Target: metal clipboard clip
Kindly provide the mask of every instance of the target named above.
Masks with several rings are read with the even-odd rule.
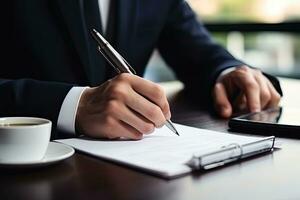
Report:
[[[185,164],[187,165],[194,170],[204,169],[205,170],[225,165],[225,164],[243,159],[244,158],[248,157],[273,150],[275,141],[275,137],[271,135],[271,137],[264,138],[258,141],[253,142],[242,145],[241,145],[237,143],[232,143],[228,145],[224,146],[223,146],[218,150],[210,153],[199,155],[193,155],[192,158]]]

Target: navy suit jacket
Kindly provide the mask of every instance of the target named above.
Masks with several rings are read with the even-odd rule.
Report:
[[[2,4],[1,11],[1,20],[2,24],[1,39],[2,49],[6,51],[1,56],[0,85],[0,116],[30,116],[43,117],[52,120],[55,129],[58,116],[62,103],[69,90],[75,85],[86,86],[96,86],[102,83],[108,78],[105,67],[105,62],[101,55],[94,57],[90,55],[96,50],[96,46],[89,43],[90,37],[89,30],[93,27],[88,27],[86,20],[86,11],[84,7],[84,0],[12,0]],[[154,48],[158,49],[165,60],[175,71],[178,78],[185,83],[187,89],[191,89],[208,99],[210,95],[210,89],[217,75],[226,68],[243,64],[232,56],[223,48],[212,41],[206,29],[196,18],[193,12],[184,0],[118,0],[116,19],[116,35],[114,43],[115,48],[130,62],[139,75],[143,74],[145,67]]]

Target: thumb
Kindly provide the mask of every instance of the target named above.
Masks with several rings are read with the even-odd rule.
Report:
[[[213,96],[215,108],[218,114],[222,117],[227,118],[231,116],[232,114],[232,107],[228,98],[226,90],[224,84],[220,82],[219,82],[214,86],[213,95]]]

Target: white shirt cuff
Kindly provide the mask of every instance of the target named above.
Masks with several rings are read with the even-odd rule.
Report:
[[[228,68],[222,71],[218,77],[217,80],[218,80],[223,76],[235,70],[236,69],[238,68],[236,67],[231,67],[229,68]]]
[[[78,106],[81,96],[85,89],[89,88],[87,87],[73,87],[68,93],[65,98],[61,107],[58,118],[57,126],[58,130],[74,135],[75,135],[75,120]]]

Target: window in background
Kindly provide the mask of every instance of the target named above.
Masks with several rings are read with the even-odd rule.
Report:
[[[229,23],[245,21],[251,22],[255,22],[276,23],[293,20],[300,20],[300,0],[187,0],[195,12],[200,16],[207,22],[220,22],[222,23],[227,22]]]
[[[251,65],[262,69],[272,74],[291,77],[300,78],[300,33],[293,33],[293,27],[291,27],[290,32],[283,32],[279,30],[275,32],[269,32],[259,31],[255,32],[255,23],[267,27],[270,25],[283,24],[289,22],[298,22],[294,26],[300,25],[300,0],[188,0],[190,5],[201,20],[208,24],[223,24],[223,26],[242,23],[246,26],[246,23],[252,23],[254,30],[246,31],[224,32],[213,33],[214,38],[225,46],[233,55]]]
[[[218,29],[218,31],[211,30],[213,37],[221,44],[230,51],[233,55],[249,64],[272,74],[289,77],[300,78],[300,32],[294,31],[292,26],[289,30],[284,32],[279,29],[272,32],[263,31],[264,27],[268,28],[268,25],[272,25],[283,24],[287,22],[296,22],[294,26],[300,26],[300,0],[186,0],[198,16],[200,20],[207,24],[209,29],[213,25],[222,25],[224,30]],[[165,63],[160,58],[159,53],[155,52],[145,73],[145,77],[153,81],[172,80],[175,78],[174,73],[167,68]],[[238,30],[239,24],[244,24],[249,23],[254,25],[252,30]],[[234,31],[230,31],[226,26],[237,25]],[[257,31],[255,30],[259,25],[260,27]]]
[[[236,57],[243,60],[248,64],[262,69],[263,70],[272,74],[283,76],[296,78],[300,78],[300,34],[273,32],[258,32],[252,33],[230,32],[228,33],[217,33],[213,35],[218,42],[222,44]]]

